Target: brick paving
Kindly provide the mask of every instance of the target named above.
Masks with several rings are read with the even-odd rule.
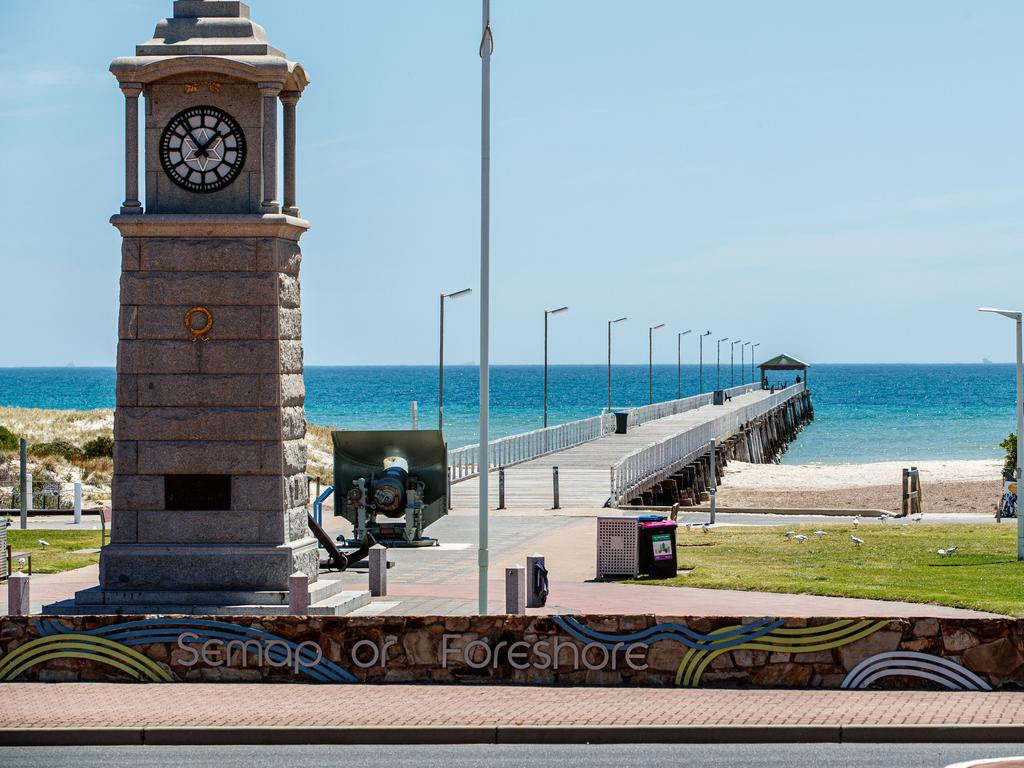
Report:
[[[966,693],[954,692],[755,690],[512,687],[504,686],[420,686],[400,685],[344,687],[289,684],[218,685],[204,684],[161,685],[84,683],[52,684],[0,684],[0,728],[167,727],[247,726],[348,727],[401,725],[407,727],[456,726],[715,725],[769,726],[792,725],[1007,725],[1024,723],[1024,693]]]

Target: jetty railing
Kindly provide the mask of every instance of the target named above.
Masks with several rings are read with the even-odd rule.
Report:
[[[629,409],[629,426],[637,426],[647,422],[671,416],[711,404],[713,400],[713,392],[701,394]],[[749,383],[723,390],[730,397],[737,396],[760,389],[760,384]]]
[[[610,499],[614,505],[622,504],[627,497],[649,483],[657,480],[659,475],[669,475],[675,468],[689,463],[710,450],[711,439],[721,440],[733,435],[746,424],[769,413],[791,399],[802,395],[805,385],[802,381],[763,399],[682,433],[645,447],[625,457],[610,468]]]
[[[503,466],[510,466],[594,440],[614,431],[616,422],[612,413],[597,416],[505,437],[490,442],[488,454],[488,469],[493,470]],[[478,476],[480,458],[479,443],[448,450],[449,479],[454,482]]]
[[[515,465],[552,453],[568,449],[599,438],[615,431],[615,418],[612,412],[597,416],[496,439],[489,444],[488,460],[489,470]],[[650,421],[674,415],[713,403],[713,396],[710,392],[699,395],[628,409],[628,426],[633,427]],[[452,483],[474,478],[479,474],[479,443],[448,450],[449,479]],[[761,388],[756,384],[746,384],[724,390],[730,397],[744,394]]]

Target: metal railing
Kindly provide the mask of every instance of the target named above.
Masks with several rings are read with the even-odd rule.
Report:
[[[671,416],[711,404],[713,400],[713,392],[682,398],[629,409],[629,426],[637,426],[647,422]],[[723,390],[730,397],[737,396],[760,389],[760,384],[746,384]]]
[[[521,463],[548,454],[567,449],[594,440],[614,431],[615,427],[614,414],[605,414],[554,426],[509,436],[492,441],[489,445],[488,458],[489,470]],[[480,471],[480,456],[479,443],[449,450],[448,455],[449,479],[456,482],[477,476]]]
[[[533,431],[509,436],[492,441],[489,445],[488,458],[489,470],[521,463],[552,453],[568,449],[599,438],[616,430],[614,412]],[[628,426],[632,427],[711,404],[713,396],[711,392],[699,395],[628,409]],[[448,450],[449,477],[452,483],[470,479],[479,475],[479,443]],[[759,384],[747,384],[724,390],[730,397],[761,389]]]
[[[610,499],[617,505],[623,502],[627,496],[648,483],[653,482],[662,474],[667,474],[681,464],[688,463],[709,450],[710,441],[725,439],[735,433],[744,425],[772,411],[789,400],[801,395],[804,390],[804,382],[789,387],[764,399],[741,408],[667,439],[647,446],[625,457],[610,468]]]

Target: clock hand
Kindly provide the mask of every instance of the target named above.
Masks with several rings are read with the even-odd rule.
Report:
[[[198,151],[205,153],[208,148],[217,140],[221,138],[219,134],[215,130],[212,137],[198,148]]]

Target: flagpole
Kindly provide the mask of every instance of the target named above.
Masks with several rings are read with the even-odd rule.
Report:
[[[489,469],[489,433],[488,429],[489,409],[489,225],[490,203],[490,60],[493,49],[493,42],[489,21],[489,0],[482,0],[483,19],[482,24],[483,32],[479,51],[482,63],[481,146],[480,305],[479,415],[479,543],[478,547],[479,579],[479,615],[488,615],[488,577],[489,539],[488,522],[489,506],[488,491]]]

